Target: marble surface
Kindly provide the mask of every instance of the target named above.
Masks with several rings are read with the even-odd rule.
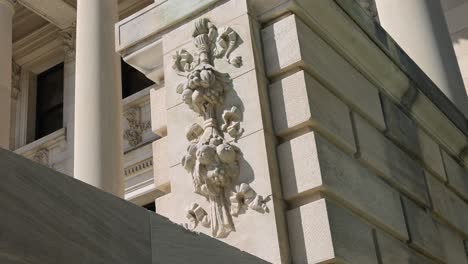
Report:
[[[160,216],[86,184],[52,170],[6,150],[0,148],[0,177],[3,181],[0,185],[0,206],[2,214],[0,218],[0,263],[46,263],[50,264],[59,263],[186,263],[189,258],[192,262],[219,263],[222,259],[223,263],[266,263],[210,237],[190,232]]]

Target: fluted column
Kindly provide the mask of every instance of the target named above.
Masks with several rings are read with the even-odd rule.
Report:
[[[10,149],[11,108],[12,68],[12,23],[14,11],[14,0],[0,0],[0,125],[0,148]]]
[[[77,0],[76,48],[75,122],[74,177],[115,195],[123,198],[123,164],[121,117],[122,117],[120,71],[120,61],[118,56],[115,52],[114,25],[117,21],[118,15],[117,0]]]
[[[443,92],[467,117],[468,115],[468,102],[466,93],[457,60],[453,48],[442,8],[439,0],[375,0],[380,22],[383,27]]]

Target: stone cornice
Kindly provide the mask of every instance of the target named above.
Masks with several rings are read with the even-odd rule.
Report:
[[[31,62],[44,55],[53,51],[61,48],[61,44],[58,40],[58,30],[55,26],[51,24],[47,24],[47,25],[37,30],[25,37],[17,41],[13,45],[13,57],[16,63],[23,65]]]
[[[15,5],[17,2],[17,0],[0,0],[0,5],[5,5],[9,7],[14,14],[15,11]]]

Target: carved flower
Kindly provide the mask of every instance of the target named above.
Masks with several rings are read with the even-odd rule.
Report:
[[[224,131],[226,131],[229,126],[231,126],[232,123],[241,121],[241,114],[239,109],[235,106],[234,106],[229,110],[225,110],[222,115],[222,117],[224,121],[224,123],[221,128]]]
[[[209,227],[210,225],[210,221],[208,216],[205,210],[200,206],[196,203],[192,203],[186,210],[186,216],[187,218],[190,222],[189,229],[191,230],[195,229],[198,225],[200,222],[204,227]]]
[[[266,201],[261,195],[257,195],[252,202],[250,202],[248,206],[250,208],[259,212],[268,212],[269,210],[266,204],[267,199]]]
[[[228,62],[235,67],[238,68],[242,66],[242,57],[238,56],[235,57],[230,59],[229,58]]]
[[[233,216],[237,216],[241,211],[247,209],[247,205],[251,203],[256,197],[257,195],[255,191],[247,184],[246,183],[242,183],[242,184],[236,186],[235,188],[235,192],[231,195],[230,199],[231,205],[231,213]]]
[[[224,123],[221,128],[224,132],[228,132],[229,135],[237,141],[242,135],[245,131],[240,126],[241,117],[241,113],[239,109],[235,106],[234,106],[229,110],[227,110],[223,112],[222,117],[224,121]]]

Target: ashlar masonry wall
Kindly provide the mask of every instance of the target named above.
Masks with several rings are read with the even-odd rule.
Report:
[[[468,173],[457,153],[453,153],[449,147],[428,132],[426,127],[415,119],[409,110],[412,105],[399,103],[348,60],[309,27],[300,15],[290,14],[263,28],[262,32],[266,70],[270,83],[269,88],[274,128],[280,143],[277,148],[283,196],[288,205],[287,217],[292,263],[400,263],[468,263],[465,245],[468,237],[468,211],[467,194]]]

